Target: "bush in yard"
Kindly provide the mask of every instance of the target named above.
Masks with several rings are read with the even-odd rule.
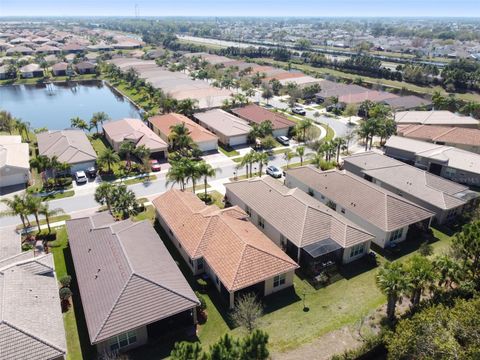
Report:
[[[428,241],[424,241],[426,242],[422,242],[419,248],[419,252],[421,255],[426,257],[432,255],[433,253],[433,248],[431,244],[430,245]]]
[[[248,293],[240,296],[236,302],[235,307],[233,311],[231,316],[233,321],[237,326],[241,326],[246,328],[250,334],[256,328],[259,318],[262,316],[263,312],[262,304],[258,301],[256,296],[252,293]]]
[[[60,177],[62,178],[58,178],[57,181],[58,186],[64,188],[69,187],[72,183],[72,178],[70,177]]]
[[[72,277],[68,275],[61,277],[59,281],[62,286],[62,288],[70,288],[71,282]]]
[[[207,307],[207,304],[203,295],[196,291],[195,293],[200,302],[200,304],[198,308],[197,309],[197,314],[199,318],[199,321],[201,324],[206,322],[207,320],[207,316],[208,316],[206,311]]]
[[[66,287],[62,287],[59,291],[59,294],[61,301],[62,312],[67,312],[70,306],[70,298],[72,295],[72,293],[70,289]]]

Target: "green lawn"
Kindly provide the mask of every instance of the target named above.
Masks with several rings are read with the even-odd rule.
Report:
[[[152,222],[153,223],[155,219],[155,207],[152,205],[147,205],[145,208],[145,210],[141,212],[132,218],[133,221],[139,221],[148,220]]]
[[[74,196],[75,193],[74,190],[69,190],[67,191],[59,192],[52,195],[44,196],[42,196],[42,200],[53,200],[65,198]]]
[[[318,124],[325,129],[327,133],[326,138],[325,136],[324,141],[330,141],[334,138],[335,134],[334,130],[329,126],[325,124],[321,123],[322,124]]]
[[[229,157],[238,156],[239,154],[240,153],[236,150],[230,147],[224,146],[219,145],[217,149],[225,155]]]
[[[49,219],[51,225],[52,224],[56,222],[63,221],[71,219],[71,216],[66,214],[65,215],[61,215],[52,217]],[[46,220],[44,219],[40,219],[39,223],[41,224],[39,225],[43,225],[47,224]],[[36,227],[37,226],[37,222],[35,221],[31,221],[31,225],[32,227]],[[23,228],[23,224],[19,224],[16,228],[18,230]]]
[[[221,209],[225,207],[225,205],[223,202],[224,195],[219,192],[215,190],[212,191],[208,192],[207,195],[211,198],[212,202],[211,204],[215,205]],[[202,193],[198,193],[197,195],[202,201],[205,194],[203,191]]]
[[[151,175],[147,176],[139,177],[122,181],[121,182],[122,184],[127,185],[131,185],[139,183],[147,183],[153,181],[157,179],[156,175]]]
[[[63,314],[67,345],[67,360],[83,360],[87,354],[83,353],[80,341],[79,331],[83,331],[83,335],[82,340],[86,336],[88,339],[88,334],[86,333],[86,329],[78,326],[76,316],[76,306],[71,306],[67,312]],[[70,275],[74,278],[74,272],[71,263],[67,265],[66,257],[68,256],[71,262],[70,253],[68,247],[67,234],[64,226],[63,228],[57,229],[57,239],[50,244],[51,248],[50,249],[54,259],[56,275],[58,279],[62,278],[63,276]],[[74,299],[79,298],[77,293]],[[74,290],[73,285],[71,290]]]

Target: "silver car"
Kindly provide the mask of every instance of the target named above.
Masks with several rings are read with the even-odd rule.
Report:
[[[273,165],[271,165],[267,167],[266,172],[269,175],[275,178],[281,178],[282,176],[282,172],[280,169]]]
[[[84,171],[77,171],[75,174],[75,180],[77,184],[77,185],[87,183],[88,181],[87,177]]]

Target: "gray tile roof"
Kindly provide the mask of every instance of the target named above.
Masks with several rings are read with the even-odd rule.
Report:
[[[238,117],[223,110],[219,109],[216,109],[194,114],[195,118],[205,124],[211,129],[212,129],[217,133],[219,133],[229,137],[234,136],[246,135],[251,131],[251,127],[248,124],[248,122]]]
[[[433,125],[456,126],[478,126],[480,123],[480,121],[468,116],[464,116],[458,115],[449,111],[441,110],[435,111],[411,111],[397,112],[395,115],[395,121],[399,124],[418,124]]]
[[[466,191],[470,191],[468,187],[453,182],[386,156],[372,152],[367,152],[354,155],[344,158],[345,164],[350,163],[360,168],[364,174],[368,175],[405,193],[407,193],[428,203],[440,209],[451,209],[463,205],[467,202],[462,199]]]
[[[88,330],[91,343],[97,343],[123,332],[152,323],[197,306],[198,300],[158,235],[149,222],[132,222],[128,220],[116,224],[111,217],[110,225],[106,225],[106,216],[101,218],[83,218],[67,221],[66,225]],[[92,224],[101,224],[98,228]]]
[[[298,247],[304,247],[326,239],[332,239],[342,247],[348,247],[371,240],[374,236],[328,207],[299,189],[290,189],[270,177],[258,179],[242,181],[226,184],[225,187],[269,223]]]
[[[350,173],[346,171],[331,170],[323,172],[311,166],[306,166],[293,169],[287,170],[287,178],[291,176],[307,186],[319,192],[339,206],[343,207],[384,231],[392,231],[429,218],[433,217],[433,213],[391,192]]]
[[[36,360],[54,359],[64,356],[66,352],[66,343],[57,282],[52,268],[39,272],[35,265],[46,263],[53,264],[52,255],[50,254],[10,265],[0,269],[0,359],[5,360],[31,359]]]
[[[39,154],[49,157],[57,156],[59,161],[73,164],[96,160],[97,155],[86,135],[82,130],[59,130],[57,131],[48,131],[37,134],[37,138]]]

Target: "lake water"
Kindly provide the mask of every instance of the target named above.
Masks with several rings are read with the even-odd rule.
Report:
[[[0,109],[9,111],[13,116],[29,122],[32,128],[46,127],[50,130],[59,130],[69,128],[71,118],[78,116],[88,122],[94,113],[102,111],[108,114],[112,120],[128,117],[133,118],[140,118],[140,111],[135,105],[116,91],[100,81],[77,82],[31,85],[14,85],[0,86]]]

